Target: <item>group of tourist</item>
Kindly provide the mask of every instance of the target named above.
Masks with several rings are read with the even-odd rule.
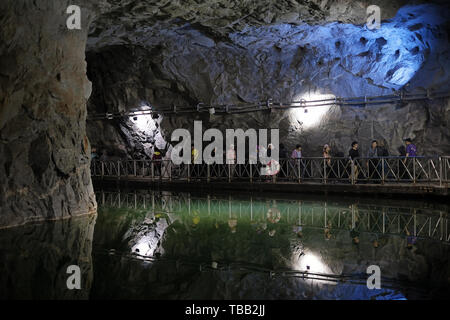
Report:
[[[386,160],[375,160],[377,159],[390,156],[384,140],[372,140],[371,145],[364,154],[360,153],[360,148],[357,141],[353,141],[346,157],[343,152],[332,152],[331,144],[324,144],[322,151],[322,155],[324,162],[325,177],[331,181],[337,180],[337,171],[341,170],[338,177],[357,180],[361,176],[364,166],[368,171],[371,178],[379,182],[383,169],[387,169]],[[269,144],[265,150],[263,146],[258,146],[255,150],[251,150],[245,155],[246,161],[251,160],[252,172],[253,177],[276,176],[283,178],[289,172],[289,178],[304,178],[313,177],[312,166],[308,163],[313,160],[304,156],[302,146],[298,143],[290,153],[282,142],[278,149],[280,163],[276,162],[277,168],[273,169],[270,164],[257,163],[258,155],[262,154],[270,157],[275,148],[273,144]],[[181,176],[201,177],[207,174],[204,164],[194,164],[201,154],[192,143],[191,150],[191,165],[190,170],[187,165],[174,166],[171,161],[164,162],[161,160],[170,160],[171,147],[168,143],[164,149],[155,148],[151,158],[154,162],[152,168],[152,175],[159,176],[172,175],[173,168]],[[399,148],[399,156],[403,157],[402,161],[404,166],[399,167],[399,175],[401,179],[408,164],[408,157],[417,157],[417,148],[408,137],[403,148]],[[225,162],[228,166],[229,175],[234,176],[237,163],[237,154],[233,143],[224,152]],[[96,149],[92,148],[92,159],[101,160],[117,160],[108,156],[106,150],[102,150],[102,155],[98,155]],[[223,173],[223,169],[217,168],[218,164],[212,164],[209,176],[213,177]],[[292,165],[287,164],[289,159],[296,160]],[[250,173],[243,171],[244,176]],[[216,149],[212,152],[214,157]]]
[[[365,157],[368,158],[388,157],[389,153],[385,145],[384,140],[376,141],[378,140],[372,140],[371,144],[366,153]],[[405,142],[405,147],[399,147],[399,156],[408,157],[413,157],[417,156],[417,147],[413,144],[411,139],[408,138],[404,140]],[[357,141],[353,141],[350,148],[348,152],[348,156],[351,160],[355,160],[357,158],[364,157],[359,151],[359,145]],[[302,146],[298,143],[295,148],[292,150],[290,158],[295,159],[299,159],[303,158],[302,150]],[[331,148],[329,144],[324,144],[322,151],[322,155],[327,161],[332,158]],[[284,159],[288,158],[286,149],[282,143],[280,146],[279,155],[280,159]],[[344,157],[344,153],[336,152],[334,157],[342,158]]]

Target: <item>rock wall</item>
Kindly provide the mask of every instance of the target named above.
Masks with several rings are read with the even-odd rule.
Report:
[[[93,17],[93,8],[89,1],[80,1],[82,26],[81,30],[69,30],[66,26],[66,10],[71,1],[50,1],[9,0],[0,2],[0,98],[0,227],[22,224],[28,221],[61,218],[95,212],[96,204],[90,177],[90,144],[86,134],[85,122],[86,116],[86,102],[91,92],[91,85],[86,76],[85,48],[88,26]]]
[[[449,7],[434,5],[419,5],[388,8],[382,3],[383,17],[382,29],[367,30],[353,7],[347,3],[349,11],[338,15],[335,5],[316,6],[310,13],[289,22],[277,17],[268,22],[263,19],[262,8],[254,9],[255,21],[238,22],[236,28],[221,28],[208,20],[192,6],[198,21],[203,26],[170,16],[173,6],[164,9],[169,16],[156,19],[157,13],[152,17],[152,25],[142,19],[132,27],[127,19],[112,27],[106,27],[102,22],[111,20],[107,12],[100,17],[89,37],[87,49],[88,75],[93,84],[93,93],[88,106],[89,113],[119,112],[150,105],[154,107],[178,105],[195,107],[200,102],[208,104],[241,104],[267,100],[282,101],[328,97],[351,97],[396,94],[401,90],[408,92],[449,91],[448,65],[450,60],[447,25],[445,14]],[[332,144],[333,152],[347,152],[353,139],[359,141],[365,153],[372,139],[385,139],[391,154],[398,155],[397,149],[408,136],[419,146],[419,153],[429,155],[450,153],[449,99],[435,99],[408,103],[352,107],[310,108],[306,114],[300,109],[295,110],[220,116],[194,114],[163,117],[158,133],[143,127],[134,137],[128,119],[90,123],[93,140],[102,127],[116,128],[117,142],[105,146],[113,153],[128,156],[143,154],[143,144],[149,150],[156,135],[160,133],[167,141],[175,128],[192,128],[194,119],[204,120],[204,128],[279,128],[281,140],[290,148],[301,142],[307,156],[320,156],[324,143]],[[294,12],[298,9],[284,8],[285,12]],[[105,147],[97,138],[96,145]]]

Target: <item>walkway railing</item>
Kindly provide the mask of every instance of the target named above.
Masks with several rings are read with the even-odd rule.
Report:
[[[244,181],[253,182],[257,181],[286,182],[290,181],[300,183],[309,181],[323,184],[338,183],[356,184],[361,182],[385,184],[390,183],[422,183],[443,186],[447,186],[450,181],[450,156],[435,156],[431,157],[397,157],[359,158],[352,160],[348,158],[317,158],[283,159],[276,165],[271,167],[247,162],[243,164],[186,164],[176,165],[170,160],[125,160],[105,161],[93,160],[91,164],[91,173],[93,177],[114,177],[119,178],[135,177],[146,178],[152,181],[170,181],[174,180],[187,181]],[[279,172],[273,175],[266,175],[269,169]]]

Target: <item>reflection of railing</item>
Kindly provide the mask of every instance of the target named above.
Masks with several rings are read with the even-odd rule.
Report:
[[[355,184],[359,182],[390,183],[427,183],[441,186],[446,185],[450,182],[450,156],[437,156],[435,157],[394,157],[360,158],[352,160],[348,158],[317,158],[283,159],[279,161],[278,173],[274,175],[266,175],[267,166],[251,163],[247,161],[243,164],[186,164],[176,165],[170,160],[129,160],[107,161],[92,160],[91,171],[93,177],[136,177],[145,178],[155,181],[183,180],[188,181],[194,180],[217,181],[247,181],[251,182],[258,181],[289,181],[293,182],[312,181],[325,184],[338,182],[342,183]]]
[[[205,198],[195,198],[188,194],[178,194],[174,196],[168,193],[162,194],[158,192],[144,193],[138,193],[102,192],[95,194],[100,207],[132,208],[137,209],[150,209],[152,213],[171,213],[183,215],[195,215],[200,218],[211,216],[227,219],[246,219],[252,221],[267,221],[269,208],[275,208],[280,214],[279,223],[285,223],[306,226],[304,227],[337,230],[349,230],[354,229],[360,232],[379,235],[390,235],[405,236],[409,234],[413,236],[432,239],[450,243],[450,234],[448,214],[440,210],[422,209],[411,207],[394,207],[381,204],[373,205],[354,204],[348,205],[331,204],[324,202],[301,201],[295,200],[270,200],[270,206],[260,201],[251,199],[246,201],[229,199],[214,199],[209,196]]]

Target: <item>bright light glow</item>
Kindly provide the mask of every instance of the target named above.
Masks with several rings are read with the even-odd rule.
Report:
[[[314,273],[330,273],[329,269],[322,261],[317,255],[311,252],[305,252],[304,254],[299,257],[298,256],[298,261],[296,264],[296,269],[300,270],[301,271],[307,271]],[[309,266],[309,270],[308,271],[308,266]]]
[[[319,125],[324,116],[329,110],[331,106],[312,106],[304,108],[295,108],[291,109],[292,114],[295,120],[300,121],[305,129],[311,128]],[[335,97],[334,95],[326,94],[310,94],[308,95],[304,95],[298,96],[293,100],[298,101],[302,99],[306,100],[307,102],[317,100],[330,99],[330,98],[334,99]],[[307,104],[308,105],[317,105],[322,103],[317,101],[317,103]]]
[[[138,254],[142,256],[153,256],[155,249],[156,251],[156,245],[152,243],[156,241],[151,241],[150,237],[142,237],[131,249],[132,252]],[[135,250],[138,249],[139,251]]]
[[[151,131],[156,129],[156,123],[154,119],[153,120],[151,115],[138,115],[136,116],[130,117],[130,119],[140,131],[147,132]],[[136,118],[136,120],[133,119]]]

